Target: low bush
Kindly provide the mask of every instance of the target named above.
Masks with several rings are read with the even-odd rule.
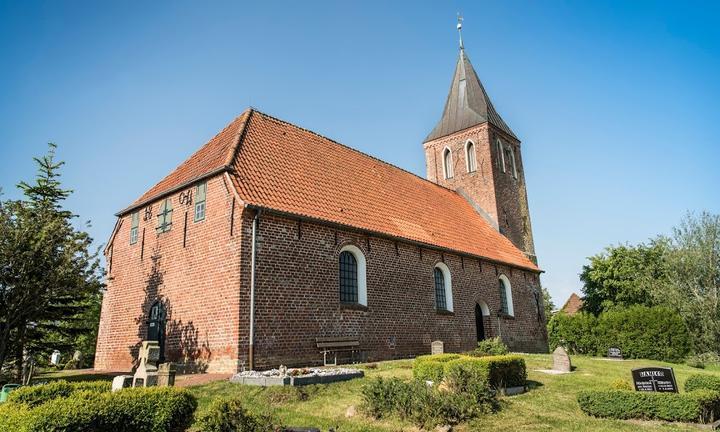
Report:
[[[61,396],[32,407],[26,403],[8,402],[1,409],[16,412],[11,416],[0,415],[0,430],[5,431],[30,432],[71,432],[75,431],[110,432],[176,432],[185,431],[192,421],[194,411],[197,405],[195,398],[188,391],[171,388],[132,388],[113,393],[102,393],[90,390],[77,391],[67,396]]]
[[[709,423],[717,419],[720,412],[720,393],[710,390],[697,390],[683,394],[673,393],[637,392],[621,390],[583,390],[578,393],[578,402],[581,408],[586,414],[597,417],[620,419],[632,419],[655,420]]]
[[[587,313],[581,313],[570,315],[559,313],[552,317],[548,325],[550,348],[554,349],[561,344],[570,354],[605,355],[610,347],[620,348],[624,358],[640,358],[675,362],[682,361],[690,351],[690,336],[687,328],[679,314],[672,310],[662,307],[630,306],[632,307],[605,312],[596,317]]]
[[[684,387],[685,391],[688,392],[701,389],[711,390],[720,392],[720,377],[712,375],[700,374],[692,374],[686,381]]]
[[[380,418],[396,414],[400,419],[408,420],[420,427],[430,429],[441,424],[453,425],[497,409],[497,402],[486,386],[481,393],[475,394],[467,392],[440,392],[435,385],[431,387],[420,381],[416,380],[408,382],[395,378],[388,379],[376,378],[364,386],[362,390],[363,400],[362,410],[375,418]]]
[[[208,407],[199,415],[195,425],[197,432],[266,432],[275,430],[271,417],[252,415],[245,410],[240,400],[235,398],[221,398],[212,401]]]
[[[467,353],[467,355],[478,357],[504,355],[509,353],[509,348],[502,341],[499,337],[494,337],[496,338],[487,339],[480,341],[476,349]]]
[[[618,390],[632,391],[633,390],[633,386],[632,385],[629,381],[622,379],[616,379],[611,383],[610,387],[613,389]]]
[[[88,391],[96,393],[102,393],[111,391],[111,383],[107,381],[86,381],[70,382],[61,380],[50,382],[50,383],[21,387],[10,393],[8,397],[9,401],[34,407],[57,398],[67,397],[74,393],[81,391]]]
[[[453,358],[445,357],[437,360],[431,356],[417,357],[413,367],[413,374],[417,379],[428,380],[439,383],[447,376],[449,370],[457,368],[477,368],[477,374],[481,374],[486,383],[493,388],[524,386],[527,376],[525,361],[521,356],[513,355],[474,357],[457,355]]]
[[[703,369],[707,366],[715,366],[720,365],[720,357],[717,353],[713,352],[705,352],[707,353],[696,354],[691,356],[686,359],[686,365],[693,367]]]
[[[416,358],[413,364],[413,375],[416,379],[438,383],[443,380],[445,363],[462,357],[458,354],[445,353],[447,354],[425,355],[416,357]]]

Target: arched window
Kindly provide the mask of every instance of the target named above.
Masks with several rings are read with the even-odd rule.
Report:
[[[506,158],[508,161],[508,168],[515,179],[516,177],[517,179],[517,173],[515,159],[514,150],[512,146],[508,145],[506,148]]]
[[[466,150],[467,172],[475,172],[477,164],[476,161],[476,156],[475,145],[471,140],[466,143]]]
[[[452,312],[453,310],[452,285],[450,271],[448,267],[443,263],[438,263],[434,269],[434,283],[435,287],[436,309],[442,311],[447,311]]]
[[[499,275],[499,286],[501,305],[501,313],[510,316],[514,316],[514,310],[513,305],[511,285],[509,279],[504,275]]]
[[[443,152],[443,168],[445,179],[449,179],[453,178],[453,172],[452,153],[449,148],[445,148]]]
[[[366,263],[365,258],[361,250],[355,246],[351,245],[346,245],[341,250],[339,258],[340,302],[345,303],[359,304],[367,307],[366,268]]]
[[[505,163],[505,158],[503,149],[503,145],[500,139],[496,139],[496,146],[497,162],[502,171],[502,172],[506,172]]]

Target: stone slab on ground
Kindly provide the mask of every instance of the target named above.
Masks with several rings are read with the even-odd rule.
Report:
[[[364,376],[364,372],[358,369],[336,368],[327,369],[314,368],[310,369],[290,369],[286,375],[278,369],[266,371],[249,371],[238,373],[230,378],[231,382],[248,385],[263,386],[299,386],[315,384],[326,384],[359,378]]]
[[[573,373],[570,371],[561,371],[553,369],[538,369],[533,371],[538,372],[539,372],[552,375],[557,375]]]

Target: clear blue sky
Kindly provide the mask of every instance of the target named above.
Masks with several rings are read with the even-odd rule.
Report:
[[[581,286],[577,276],[586,258],[612,243],[641,241],[671,229],[688,210],[720,212],[720,2],[592,2],[438,1],[416,2],[276,2],[0,1],[0,183],[7,197],[17,196],[14,184],[35,174],[31,156],[44,154],[48,140],[59,144],[59,157],[67,161],[63,179],[75,192],[68,205],[85,220],[92,219],[91,233],[99,244],[106,242],[114,223],[114,213],[135,199],[249,105],[322,134],[424,176],[422,141],[441,114],[457,55],[456,11],[464,12],[466,50],[499,112],[521,139],[539,264],[548,272],[542,278],[558,305]]]

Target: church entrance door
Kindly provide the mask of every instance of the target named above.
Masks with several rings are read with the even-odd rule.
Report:
[[[485,335],[483,315],[481,306],[478,304],[476,304],[475,309],[476,333],[478,342],[485,339]]]
[[[151,308],[148,323],[148,340],[158,341],[160,349],[160,363],[164,362],[165,358],[164,356],[165,330],[165,307],[159,302],[155,302]]]

